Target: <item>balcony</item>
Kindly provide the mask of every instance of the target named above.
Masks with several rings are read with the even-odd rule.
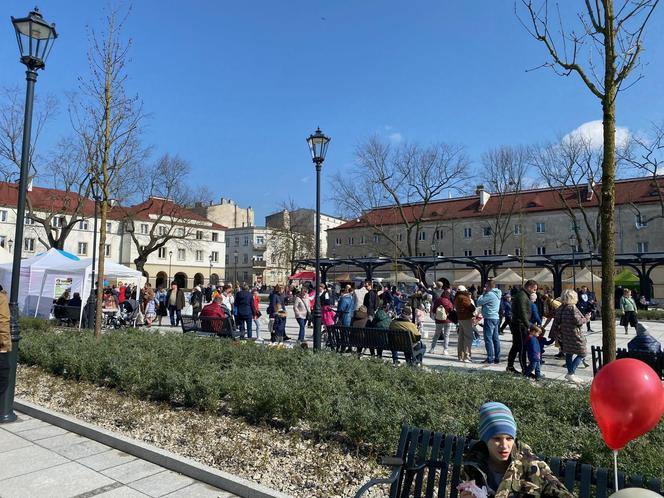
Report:
[[[266,261],[264,260],[253,260],[252,263],[253,268],[266,268]]]
[[[253,242],[252,246],[254,250],[259,251],[265,251],[266,249],[266,243],[264,242],[260,243],[256,242]]]

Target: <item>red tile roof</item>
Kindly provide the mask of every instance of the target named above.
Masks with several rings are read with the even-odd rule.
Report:
[[[213,222],[205,217],[191,210],[177,204],[170,200],[156,197],[152,197],[139,204],[127,207],[117,206],[112,209],[114,215],[119,219],[127,217],[131,217],[136,220],[153,221],[161,216],[163,219],[172,218],[176,220],[183,220],[200,222],[219,230],[226,230],[227,227]]]
[[[402,206],[407,220],[435,221],[468,218],[495,217],[500,213],[521,212],[529,213],[562,210],[563,206],[558,189],[545,188],[529,190],[503,196],[501,209],[501,196],[492,195],[483,209],[479,210],[480,204],[479,195],[433,201],[425,207],[421,204],[410,204]],[[632,203],[644,203],[659,202],[658,188],[664,192],[664,176],[657,178],[658,186],[651,177],[616,181],[616,205]],[[358,219],[350,221],[328,230],[329,231],[371,226],[378,226],[402,224],[403,220],[397,206],[386,206],[366,212]],[[598,207],[597,196],[602,186],[595,186],[595,192],[590,200],[585,199],[589,188],[584,185],[577,188],[569,188],[563,191],[563,195],[571,207]],[[581,204],[577,201],[581,197]]]

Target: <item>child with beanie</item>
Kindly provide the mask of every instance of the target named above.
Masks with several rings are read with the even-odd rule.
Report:
[[[465,456],[461,473],[462,483],[458,486],[459,498],[512,497],[535,497],[572,498],[573,496],[553,474],[546,463],[538,458],[528,446],[516,440],[517,425],[510,409],[501,402],[486,402],[480,407],[479,418],[479,441],[473,445]]]

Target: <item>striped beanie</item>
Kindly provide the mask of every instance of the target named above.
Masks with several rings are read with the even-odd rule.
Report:
[[[497,435],[504,434],[509,435],[516,439],[516,423],[510,409],[502,403],[496,402],[486,402],[480,407],[479,422],[479,433],[480,439],[486,443],[493,437]]]

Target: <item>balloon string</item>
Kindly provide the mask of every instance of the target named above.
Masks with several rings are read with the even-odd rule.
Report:
[[[614,476],[615,490],[617,493],[619,489],[618,478],[618,466],[617,462],[618,450],[613,450],[614,464]]]

